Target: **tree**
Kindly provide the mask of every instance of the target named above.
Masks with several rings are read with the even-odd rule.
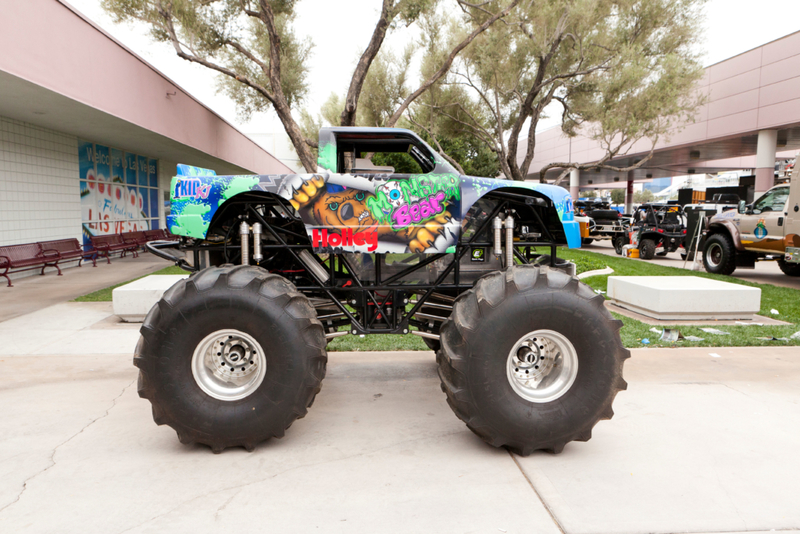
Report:
[[[170,43],[179,57],[220,73],[221,87],[236,102],[243,116],[270,108],[274,109],[306,170],[312,173],[317,169],[313,151],[317,144],[317,140],[306,136],[321,124],[308,113],[302,114],[298,123],[292,112],[303,99],[308,89],[308,72],[305,63],[313,43],[298,39],[291,26],[296,0],[102,0],[103,6],[118,21],[141,21],[148,25],[154,39]],[[436,9],[438,0],[382,0],[381,11],[368,45],[357,62],[344,100],[327,103],[326,118],[329,118],[331,105],[340,106],[339,125],[350,126],[356,123],[360,97],[372,65],[391,29],[400,24],[413,24],[424,14]],[[408,91],[388,116],[387,125],[395,125],[409,105],[446,74],[457,56],[474,40],[496,22],[507,15],[520,0],[507,0],[503,8],[498,1],[479,3],[479,11],[474,14],[467,0],[455,0],[463,9],[465,23],[472,30],[455,43],[440,65],[412,91]]]
[[[680,120],[691,116],[703,99],[692,91],[703,70],[693,49],[700,35],[699,8],[706,0],[548,0],[539,2],[521,2],[502,23],[493,25],[455,61],[453,71],[441,82],[464,88],[469,101],[457,100],[430,103],[435,113],[446,117],[458,125],[455,131],[472,134],[498,155],[502,171],[509,179],[524,180],[535,153],[535,130],[551,104],[560,108],[563,132],[571,137],[581,133],[600,142],[605,150],[604,156],[588,165],[569,161],[554,162],[541,169],[540,180],[551,167],[563,169],[556,182],[560,182],[572,169],[602,168],[625,172],[641,166],[652,156],[652,152],[632,166],[620,168],[607,164],[612,158],[626,154],[638,140],[649,139],[652,147]],[[492,1],[469,6],[473,25],[480,21],[480,10],[488,9]]]
[[[646,202],[650,202],[653,201],[655,197],[653,192],[648,189],[643,189],[643,190],[635,192],[633,196],[633,202],[639,204]]]
[[[611,190],[611,199],[613,204],[623,204],[625,201],[625,197],[626,191],[620,188]]]

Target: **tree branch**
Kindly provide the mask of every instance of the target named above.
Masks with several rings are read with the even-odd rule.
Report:
[[[417,98],[426,91],[443,76],[448,72],[453,62],[460,52],[470,44],[475,38],[486,30],[496,21],[506,15],[518,4],[519,0],[513,0],[510,4],[501,11],[493,15],[471,33],[451,51],[446,60],[438,70],[420,85],[420,87],[408,96],[392,116],[387,123],[387,127],[393,127],[399,120],[410,104]]]

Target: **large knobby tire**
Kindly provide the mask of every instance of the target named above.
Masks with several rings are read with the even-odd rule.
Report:
[[[588,441],[597,421],[613,417],[612,402],[618,391],[627,389],[622,376],[623,361],[631,355],[622,345],[619,334],[622,323],[613,319],[605,307],[603,298],[578,280],[560,271],[535,266],[521,265],[485,276],[457,299],[452,316],[442,326],[442,347],[437,356],[442,388],[453,411],[476,434],[495,447],[504,446],[525,457],[537,449],[559,453],[570,440]],[[524,383],[519,358],[522,350],[530,351],[523,358],[530,372],[544,375],[538,386]],[[537,350],[533,357],[530,347]]]
[[[711,273],[729,275],[733,273],[736,269],[735,250],[732,239],[727,234],[721,233],[710,235],[706,240],[703,252],[703,261],[706,271]]]
[[[135,352],[134,363],[139,369],[139,396],[151,400],[154,422],[171,426],[183,444],[199,443],[209,445],[216,454],[228,447],[241,446],[251,452],[258,443],[273,437],[280,438],[295,419],[304,417],[318,392],[326,370],[327,357],[324,330],[311,303],[286,279],[255,266],[224,266],[205,269],[175,284],[150,311],[141,328],[141,337]]]
[[[650,239],[642,239],[639,244],[639,250],[640,258],[647,260],[653,259],[655,255],[656,244],[654,240]]]
[[[582,238],[582,245],[585,246],[589,245],[595,240],[592,238]]]
[[[795,277],[800,276],[800,264],[796,263],[789,263],[782,259],[777,261],[782,272],[788,276]]]

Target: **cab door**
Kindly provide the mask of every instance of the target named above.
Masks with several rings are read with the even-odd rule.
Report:
[[[789,193],[789,186],[779,186],[768,191],[757,200],[746,216],[741,217],[740,228],[742,243],[747,249],[764,252],[784,252],[784,239]]]

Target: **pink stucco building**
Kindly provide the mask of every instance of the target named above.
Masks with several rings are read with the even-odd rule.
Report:
[[[575,196],[580,186],[700,173],[708,173],[739,169],[754,169],[756,177],[755,194],[772,187],[775,158],[792,158],[800,149],[800,31],[708,67],[697,89],[708,101],[698,111],[694,121],[681,125],[669,138],[658,143],[654,157],[641,168],[625,176],[609,171],[585,171],[572,173],[570,185]],[[532,179],[545,164],[556,161],[590,163],[602,157],[603,151],[597,143],[585,137],[568,138],[561,133],[560,126],[536,134],[537,152],[528,173]],[[611,161],[617,166],[626,167],[650,152],[651,142],[643,139],[627,155]],[[556,169],[547,174],[551,179],[559,173]]]
[[[287,173],[290,169],[62,0],[27,0],[23,2],[3,2],[0,8],[0,197],[0,245],[72,237],[85,238],[87,234],[164,227],[164,202],[178,162],[211,168],[220,173]]]

